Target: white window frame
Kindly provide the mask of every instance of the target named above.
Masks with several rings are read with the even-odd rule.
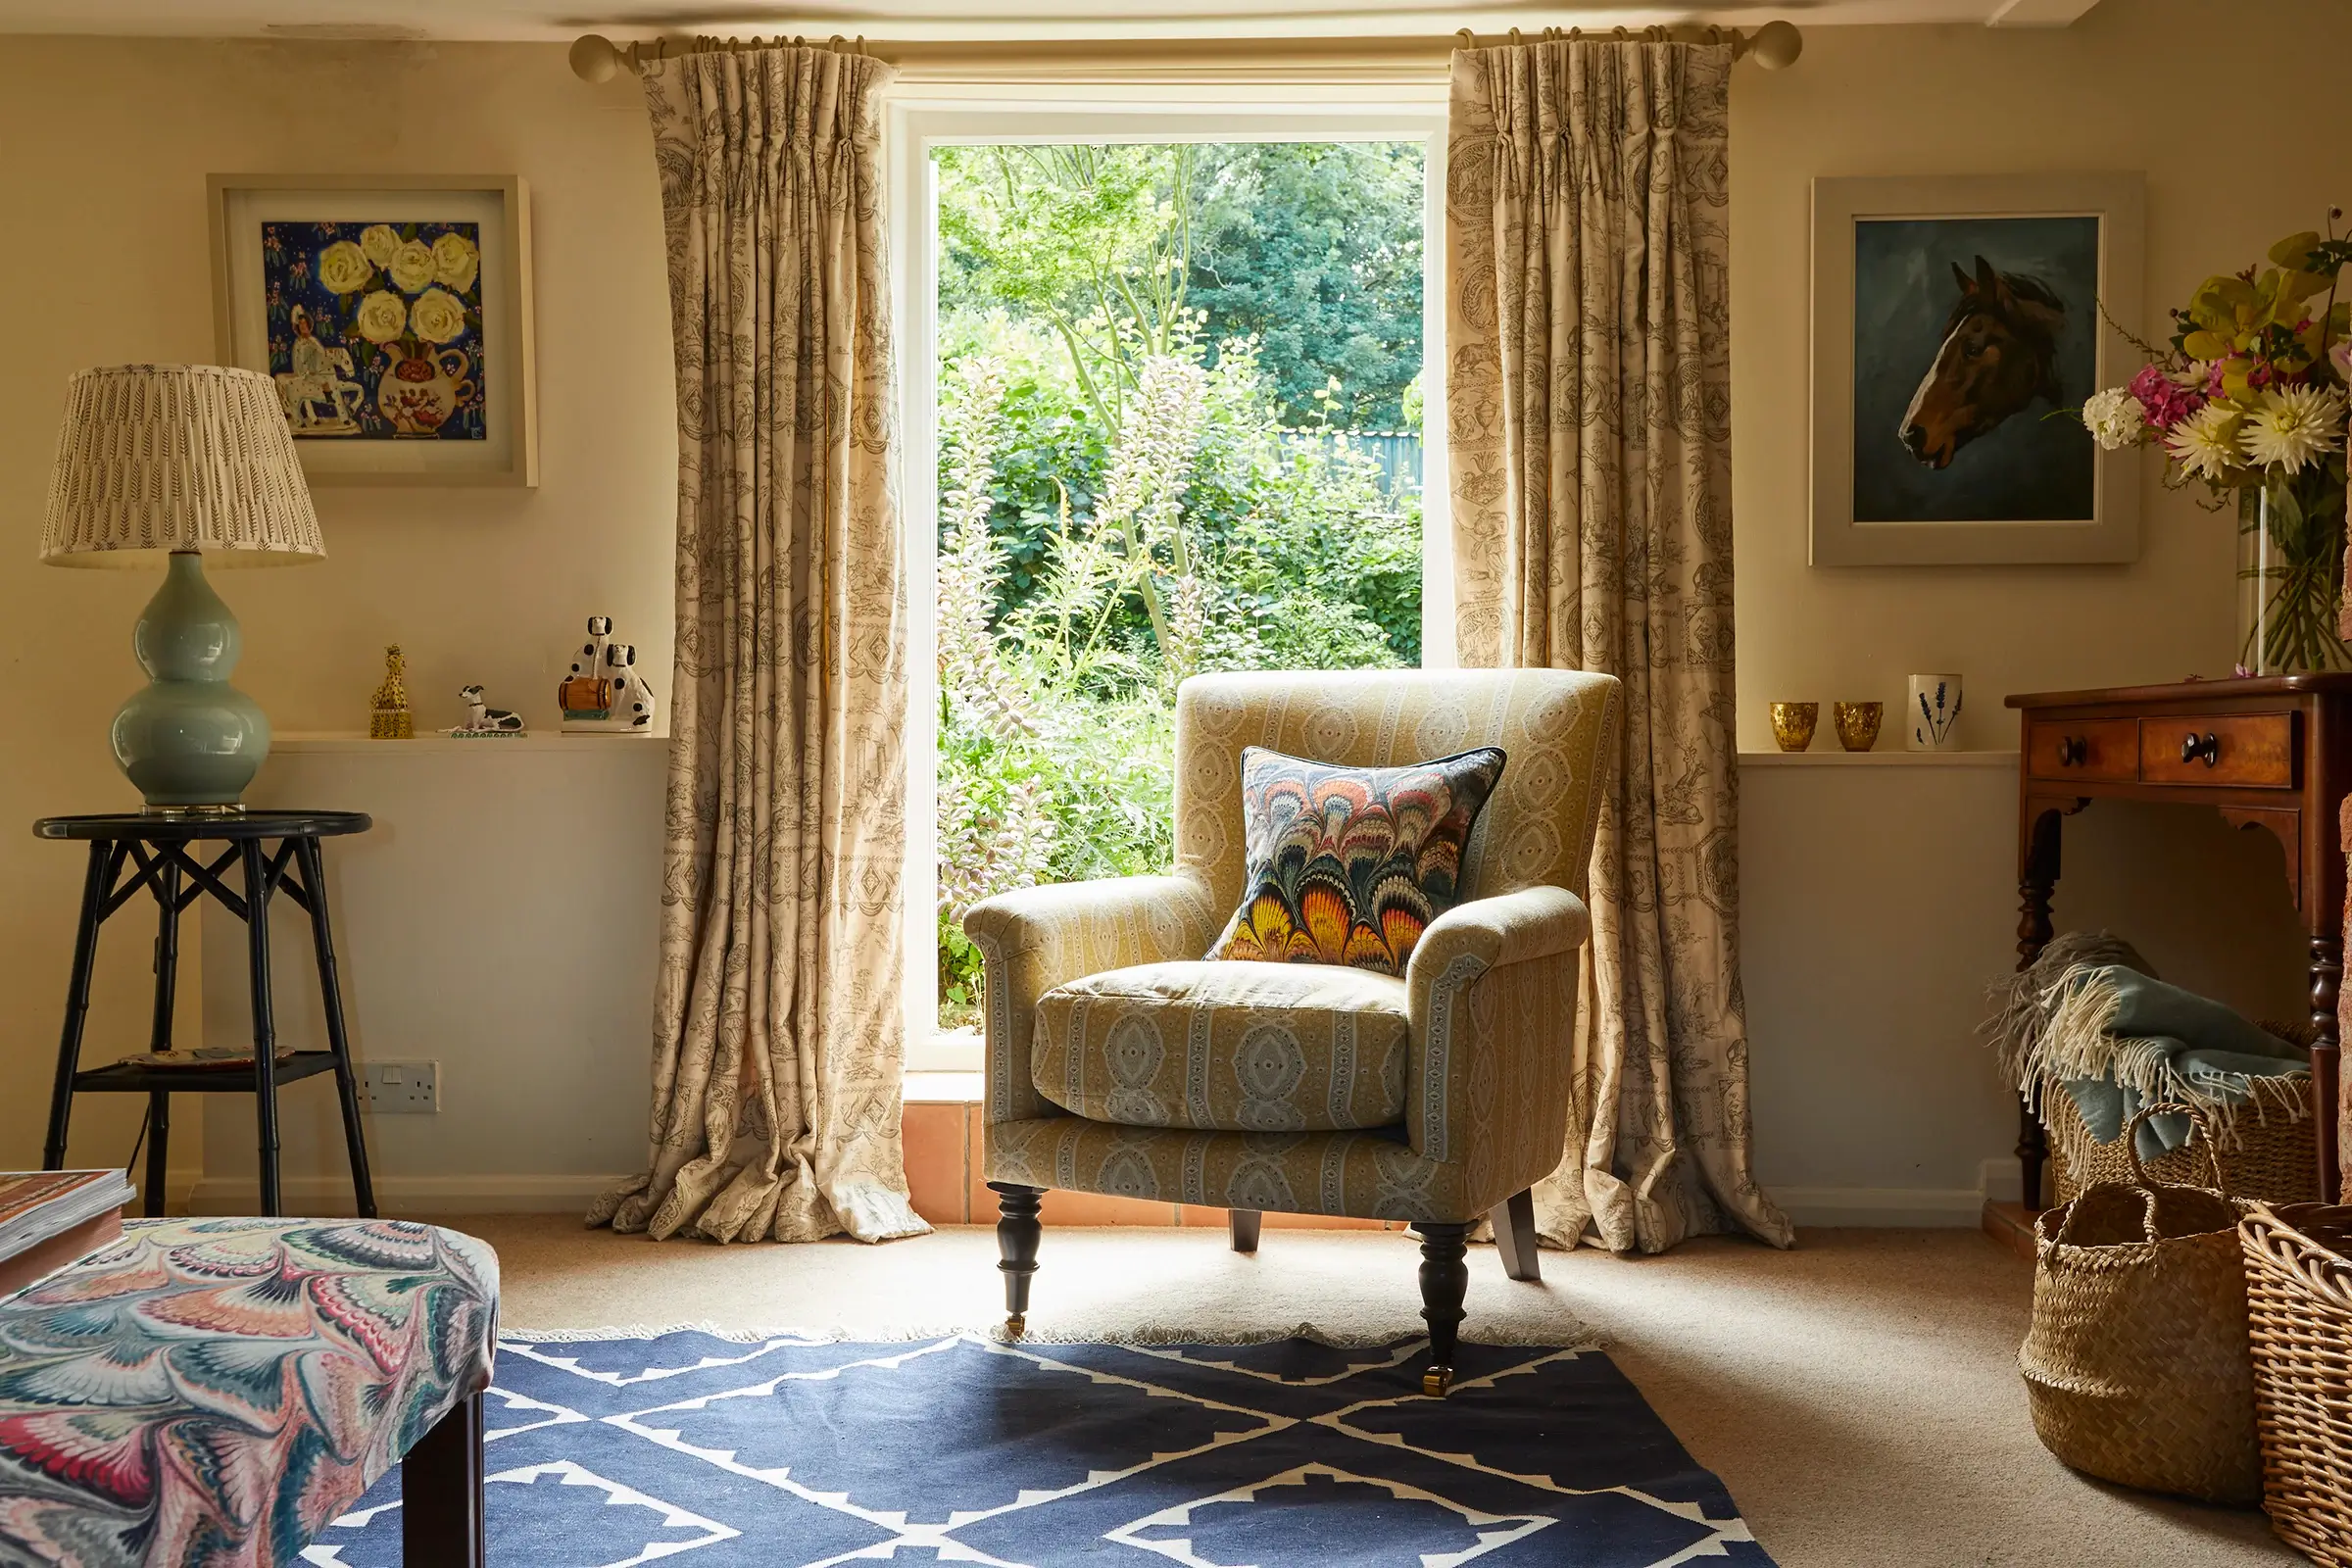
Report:
[[[943,89],[896,88],[886,110],[885,131],[901,402],[900,491],[908,596],[907,640],[909,679],[905,900],[906,1070],[968,1072],[982,1068],[978,1046],[949,1043],[939,1036],[936,976],[936,652],[937,436],[935,146],[988,141],[1028,143],[1416,140],[1425,149],[1423,318],[1423,668],[1455,665],[1451,535],[1445,443],[1443,222],[1446,145],[1443,88],[1398,94],[1392,85],[1334,99],[1329,90],[1292,94],[1266,83],[1225,87],[1120,84],[1117,99],[1065,83],[1056,101],[1041,103],[1037,84],[1009,82]]]

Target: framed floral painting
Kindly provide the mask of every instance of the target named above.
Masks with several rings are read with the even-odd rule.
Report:
[[[222,362],[270,373],[311,482],[429,485],[536,483],[527,187],[519,177],[217,175],[211,177],[216,323]]]

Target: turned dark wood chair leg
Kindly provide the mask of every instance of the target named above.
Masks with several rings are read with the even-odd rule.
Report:
[[[483,1396],[478,1391],[456,1405],[408,1451],[402,1463],[403,1562],[411,1568],[486,1568],[486,1542],[484,1521]]]
[[[1490,1216],[1495,1243],[1508,1278],[1515,1281],[1540,1282],[1539,1242],[1535,1222],[1532,1189],[1521,1191],[1491,1211]]]
[[[988,1182],[987,1186],[999,1196],[1001,1213],[997,1228],[1001,1258],[999,1266],[1004,1278],[1008,1333],[1016,1337],[1025,1330],[1025,1317],[1043,1231],[1037,1215],[1044,1190],[1010,1183]]]
[[[1422,1237],[1422,1259],[1419,1276],[1424,1304],[1423,1315],[1429,1326],[1431,1364],[1423,1376],[1423,1394],[1442,1398],[1451,1388],[1458,1344],[1458,1327],[1463,1318],[1468,1277],[1465,1255],[1469,1224],[1418,1223],[1416,1227]]]
[[[1228,1210],[1232,1250],[1242,1253],[1254,1253],[1258,1249],[1262,1219],[1261,1211],[1236,1208]]]

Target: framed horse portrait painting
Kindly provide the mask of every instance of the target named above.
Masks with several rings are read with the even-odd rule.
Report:
[[[223,362],[270,374],[310,482],[429,485],[536,483],[527,187],[519,177],[216,175],[211,183],[217,335]]]
[[[2101,454],[2075,413],[2095,390],[2121,377],[2127,331],[2139,332],[2144,183],[2138,174],[1816,179],[1813,184],[1811,562],[1816,565],[2125,562],[2138,554],[2139,468],[2132,451]]]

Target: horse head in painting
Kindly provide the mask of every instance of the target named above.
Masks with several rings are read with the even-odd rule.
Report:
[[[2057,339],[2065,323],[2065,306],[2045,284],[2027,274],[1998,271],[1980,254],[1973,276],[1954,264],[1952,269],[1960,293],[1949,314],[1938,351],[1903,416],[1897,436],[1920,462],[1938,470],[1949,466],[1961,446],[1989,432],[2039,395],[2055,404],[2061,398],[2056,369]]]

